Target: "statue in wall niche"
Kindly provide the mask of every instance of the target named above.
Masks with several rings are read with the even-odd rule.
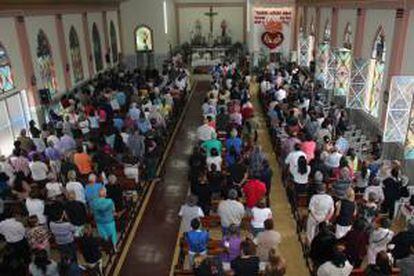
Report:
[[[351,27],[350,23],[347,23],[345,30],[344,38],[343,47],[348,49],[351,50],[352,48],[351,36],[352,34]]]
[[[200,21],[200,20],[197,19],[195,22],[195,27],[193,33],[192,39],[191,40],[191,44],[194,45],[204,45],[205,43],[205,39],[203,35],[202,34],[202,25]]]

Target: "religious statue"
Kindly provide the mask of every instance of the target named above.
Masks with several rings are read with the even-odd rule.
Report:
[[[329,42],[331,39],[331,26],[328,20],[327,19],[325,26],[323,37],[323,41],[325,42]]]
[[[344,37],[343,47],[351,50],[352,48],[351,36],[352,34],[351,30],[351,26],[349,23],[346,25]]]
[[[191,44],[194,45],[200,45],[198,46],[205,44],[205,39],[202,34],[202,25],[200,21],[200,20],[197,19],[195,22],[195,30],[193,36],[191,40]]]

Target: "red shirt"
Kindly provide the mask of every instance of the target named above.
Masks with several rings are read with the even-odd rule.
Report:
[[[256,179],[251,179],[243,186],[242,190],[245,195],[246,199],[246,205],[248,208],[252,208],[263,198],[266,193],[266,187],[264,183]]]

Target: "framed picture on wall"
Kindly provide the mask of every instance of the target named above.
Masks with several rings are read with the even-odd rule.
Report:
[[[149,52],[153,51],[153,33],[152,29],[145,25],[141,25],[136,28],[134,33],[135,39],[135,43],[136,51],[139,52]]]

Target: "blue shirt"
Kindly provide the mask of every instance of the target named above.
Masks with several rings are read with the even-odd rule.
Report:
[[[100,183],[95,183],[92,185],[86,185],[85,191],[85,195],[86,201],[87,201],[89,206],[91,206],[91,203],[96,199],[99,197],[99,190],[103,188],[104,186]]]
[[[196,231],[192,230],[192,231],[187,232],[185,236],[187,242],[189,246],[189,250],[190,252],[199,253],[203,252],[207,250],[207,246],[209,239],[209,234],[207,231],[197,230]]]
[[[92,203],[91,207],[96,223],[101,224],[109,223],[114,221],[114,217],[113,214],[115,210],[114,204],[111,198],[96,198]]]
[[[113,123],[114,127],[118,129],[120,131],[121,131],[124,124],[124,122],[122,118],[117,118],[117,117],[113,119]]]
[[[116,93],[116,99],[118,102],[120,106],[124,106],[126,103],[126,96],[124,92],[122,91],[120,91]]]
[[[231,147],[234,147],[237,154],[240,154],[242,147],[242,140],[238,137],[233,137],[235,138],[230,138],[226,140],[226,148],[229,152]]]

